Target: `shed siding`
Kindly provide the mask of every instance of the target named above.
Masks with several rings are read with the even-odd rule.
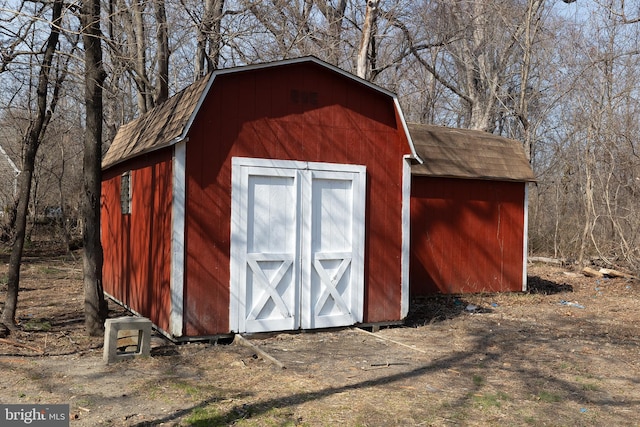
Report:
[[[104,254],[103,283],[105,291],[149,319],[163,330],[169,330],[170,283],[171,189],[172,165],[171,160],[171,148],[142,156],[111,169],[104,174],[102,186],[102,242]],[[131,214],[122,215],[120,205],[120,195],[121,173],[131,170]]]
[[[414,176],[412,183],[411,214],[411,246],[410,279],[412,296],[440,293],[459,293],[521,291],[523,284],[524,194],[526,182],[512,182],[424,177]]]
[[[224,74],[217,77],[190,131],[186,163],[187,175],[185,303],[185,334],[191,336],[225,333],[229,330],[230,280],[231,158],[236,156],[366,165],[368,175],[366,217],[365,281],[366,285],[364,315],[365,323],[400,319],[401,277],[401,210],[403,155],[409,154],[409,145],[398,121],[392,99],[342,76],[329,72],[315,64],[306,63],[263,70]]]

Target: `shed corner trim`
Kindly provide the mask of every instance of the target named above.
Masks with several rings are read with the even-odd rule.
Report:
[[[178,142],[174,147],[172,196],[173,200],[172,206],[171,247],[171,274],[170,283],[171,297],[170,320],[170,330],[172,336],[177,337],[182,336],[183,330],[184,302],[184,289],[185,247],[184,234],[185,228],[186,186],[186,138]]]
[[[523,224],[523,241],[522,280],[522,291],[525,292],[527,291],[527,269],[528,247],[528,207],[529,187],[528,183],[524,183],[524,204],[523,209],[524,213]]]
[[[400,318],[403,319],[408,315],[409,307],[409,303],[410,285],[409,281],[410,271],[410,254],[411,246],[410,242],[411,202],[411,164],[413,157],[406,154],[403,159],[402,192],[402,204],[401,221],[402,233],[401,272],[401,309]]]

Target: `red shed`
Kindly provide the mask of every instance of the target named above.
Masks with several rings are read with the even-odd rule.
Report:
[[[120,129],[103,161],[102,234],[105,261],[103,275],[104,291],[134,311],[150,318],[158,328],[172,338],[214,336],[228,333],[321,328],[361,323],[392,322],[404,319],[408,310],[410,163],[415,154],[395,95],[314,58],[304,58],[217,71]]]
[[[414,146],[423,163],[412,165],[411,213],[411,251],[410,272],[411,294],[415,296],[437,293],[464,293],[518,291],[526,290],[527,220],[527,197],[528,183],[536,180],[519,142],[479,131],[456,129],[435,126],[410,124],[409,129]]]

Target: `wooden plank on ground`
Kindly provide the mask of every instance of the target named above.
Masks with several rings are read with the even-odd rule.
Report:
[[[406,347],[412,350],[427,354],[427,352],[414,346],[408,345],[376,334],[365,330],[360,328],[355,328],[356,330],[369,335],[395,344],[398,345]]]
[[[250,348],[258,354],[264,359],[274,364],[282,369],[286,369],[286,366],[281,362],[256,345],[251,342],[239,334],[235,334],[234,343]]]
[[[582,272],[585,276],[599,278],[603,278],[604,274],[599,271],[589,267],[583,267]]]
[[[604,268],[602,268],[598,271],[607,277],[616,278],[635,279],[636,277],[630,274],[616,270],[612,269]]]
[[[562,260],[553,258],[545,257],[538,257],[530,256],[532,257],[528,257],[528,261],[531,262],[538,262],[542,263],[559,265],[563,265],[564,263]]]
[[[1,338],[0,339],[0,343],[2,343],[14,346],[23,348],[28,349],[41,354],[44,353],[41,349],[31,346],[13,341],[7,339]]]

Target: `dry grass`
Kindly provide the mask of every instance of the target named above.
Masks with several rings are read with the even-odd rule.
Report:
[[[80,262],[77,258],[39,256],[25,262],[18,313],[24,330],[9,337],[16,345],[0,344],[0,368],[5,375],[0,385],[0,401],[8,403],[69,403],[74,417],[71,426],[214,426],[218,425],[273,426],[506,425],[617,425],[640,425],[639,364],[640,284],[620,279],[602,280],[566,276],[560,268],[535,265],[530,268],[531,293],[427,298],[414,301],[406,327],[387,328],[373,334],[350,328],[312,333],[278,334],[250,337],[252,342],[287,366],[281,370],[249,348],[237,345],[189,344],[178,346],[156,341],[151,358],[131,360],[106,366],[102,362],[102,340],[85,337],[82,330]],[[561,304],[561,300],[575,302],[585,308]],[[479,308],[472,313],[465,310],[469,303]]]

